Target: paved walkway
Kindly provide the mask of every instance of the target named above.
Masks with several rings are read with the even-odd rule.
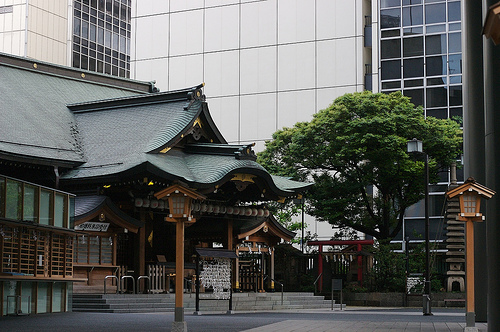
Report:
[[[329,313],[340,318],[332,321],[318,320],[298,320],[294,319],[282,321],[252,329],[245,330],[245,332],[291,332],[295,331],[306,332],[373,332],[388,331],[415,332],[419,331],[426,332],[464,332],[465,320],[464,313],[455,311],[451,312],[442,311],[433,313],[431,317],[422,315],[421,311],[415,311],[392,309],[360,308],[353,307],[343,311],[330,311]],[[476,326],[480,332],[487,332],[487,323],[476,323]]]
[[[324,309],[268,311],[258,312],[237,312],[233,314],[215,313],[203,313],[199,316],[189,312],[185,312],[185,320],[189,331],[216,332],[234,332],[238,331],[255,332],[313,332],[324,331],[339,332],[343,331],[356,332],[403,331],[409,332],[418,331],[431,331],[462,332],[465,324],[465,315],[463,309],[435,309],[432,316],[423,316],[421,309],[413,308],[370,308],[348,307],[346,311],[337,310],[333,311]],[[150,313],[118,314],[72,312],[66,313],[0,317],[0,332],[41,332],[76,331],[80,332],[143,331],[170,331],[174,317],[173,313]],[[487,332],[487,325],[482,323],[475,324],[481,332]]]

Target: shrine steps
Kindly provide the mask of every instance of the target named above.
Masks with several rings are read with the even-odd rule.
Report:
[[[88,312],[121,313],[173,312],[175,307],[175,294],[73,294],[73,303],[72,307],[73,311]],[[257,311],[276,310],[299,309],[331,309],[331,301],[325,300],[323,296],[315,296],[311,293],[285,292],[283,295],[283,303],[281,300],[281,292],[274,293],[233,293],[233,311]],[[200,308],[200,312],[223,312],[228,310],[228,300],[218,300],[214,299],[206,300],[202,300],[209,294],[201,294]],[[184,294],[184,306],[186,314],[195,311],[195,294]],[[335,304],[336,309],[340,308],[339,304]]]

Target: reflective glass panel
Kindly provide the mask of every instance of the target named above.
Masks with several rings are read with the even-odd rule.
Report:
[[[424,72],[423,67],[424,69],[424,62],[423,58],[418,58],[414,59],[405,59],[403,62],[403,71],[404,75],[403,76],[404,78],[417,77],[423,77]]]
[[[391,9],[381,10],[380,18],[381,22],[381,28],[383,29],[387,28],[400,27],[401,25],[400,8],[395,8],[397,9]]]
[[[456,86],[450,86],[449,89],[450,92],[449,103],[450,106],[458,106],[462,105],[462,86],[460,85]]]
[[[446,22],[446,4],[444,3],[440,3],[438,4],[434,4],[426,5],[425,8],[426,20],[426,24],[430,24],[437,23]]]
[[[448,116],[447,112],[448,113],[446,108],[440,108],[436,109],[427,109],[426,112],[427,116],[431,116],[440,119],[446,119]]]
[[[404,7],[403,10],[403,26],[407,26],[422,25],[423,23],[423,10],[422,6],[413,6],[411,7]]]
[[[418,37],[404,38],[403,41],[403,53],[404,57],[407,57],[420,56],[424,54],[423,47],[423,38],[424,37],[420,36]]]
[[[442,56],[426,57],[426,74],[427,76],[431,76],[446,75],[447,73],[447,59],[446,55]]]
[[[450,75],[459,74],[463,73],[462,72],[462,58],[461,54],[456,54],[454,55],[450,55],[449,58],[448,62],[449,72]]]
[[[382,61],[381,64],[381,78],[382,80],[391,79],[396,79],[401,78],[401,64],[400,60],[394,60],[390,61]]]
[[[394,58],[398,58],[401,57],[401,39],[389,39],[387,40],[382,40],[381,43],[381,55],[382,59]]]
[[[40,218],[39,223],[42,224],[47,225],[51,225],[52,223],[51,207],[52,201],[52,192],[45,190],[41,190],[40,197]]]
[[[448,20],[449,22],[456,21],[460,21],[461,19],[461,9],[460,2],[458,1],[456,2],[449,2],[448,5]]]
[[[439,54],[446,54],[447,52],[446,45],[446,36],[447,35],[444,34],[440,35],[436,35],[426,36],[426,45],[425,47],[426,55]]]
[[[424,100],[424,94],[423,89],[413,89],[411,90],[404,90],[403,93],[406,96],[410,97],[412,103],[416,106],[423,106]]]
[[[461,33],[459,32],[457,33],[450,33],[449,36],[449,53],[461,52]]]
[[[428,88],[426,91],[426,107],[430,108],[431,107],[446,107],[447,105],[447,91],[446,87],[440,87],[436,88]]]
[[[392,7],[400,6],[401,3],[400,0],[381,0],[381,8],[385,8]]]

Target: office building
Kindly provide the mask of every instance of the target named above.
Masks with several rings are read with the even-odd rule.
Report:
[[[70,66],[81,69],[123,77],[130,77],[130,68],[131,0],[65,0],[61,1],[23,0],[14,0],[10,1],[0,1],[0,52],[27,57],[56,64]]]

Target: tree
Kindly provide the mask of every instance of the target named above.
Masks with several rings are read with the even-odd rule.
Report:
[[[338,98],[327,108],[314,115],[312,121],[296,123],[293,128],[284,128],[273,133],[273,140],[266,142],[266,149],[258,154],[258,161],[272,173],[300,180],[313,179],[316,185],[307,194],[310,214],[335,226],[348,226],[381,240],[393,238],[401,230],[405,209],[423,198],[425,189],[423,157],[409,155],[406,151],[407,141],[416,138],[423,141],[424,150],[428,155],[431,182],[437,181],[439,170],[448,168],[461,152],[462,133],[458,124],[452,120],[443,120],[424,116],[422,108],[414,106],[409,99],[398,92],[389,94],[363,92],[347,94]]]

